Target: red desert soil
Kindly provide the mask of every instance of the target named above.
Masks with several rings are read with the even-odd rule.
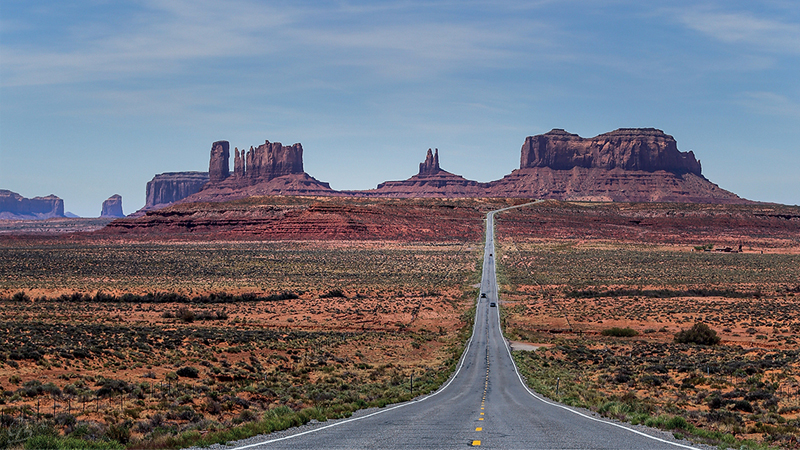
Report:
[[[345,199],[333,197],[253,197],[246,199],[223,203],[202,203],[180,204],[161,210],[149,212],[143,217],[121,219],[113,222],[96,235],[101,236],[129,239],[143,238],[152,239],[160,237],[199,240],[222,240],[226,239],[251,240],[378,240],[423,241],[480,240],[483,232],[483,219],[486,211],[525,202],[519,199],[464,200],[460,199]]]

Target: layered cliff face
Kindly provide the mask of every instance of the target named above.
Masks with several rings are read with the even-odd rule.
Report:
[[[169,172],[156,175],[152,180],[147,183],[146,192],[146,201],[145,210],[155,209],[166,206],[183,199],[201,190],[204,185],[209,182],[209,172],[200,172],[190,171],[188,172]]]
[[[748,202],[710,182],[702,176],[700,163],[691,152],[680,152],[674,138],[655,128],[623,128],[588,139],[557,129],[544,134],[526,138],[521,150],[520,168],[499,180],[486,183],[470,180],[443,170],[440,166],[438,149],[428,150],[417,174],[405,180],[381,182],[375,189],[360,191],[333,191],[327,183],[318,181],[303,171],[303,148],[299,143],[289,146],[268,142],[247,151],[234,148],[232,172],[229,166],[231,156],[228,141],[213,142],[210,156],[208,182],[193,193],[183,192],[157,199],[148,183],[148,209],[153,209],[150,205],[164,205],[181,200],[187,202],[219,202],[255,196],[290,195],[370,197],[512,197],[591,201],[638,202],[744,203]]]
[[[63,200],[52,194],[45,197],[35,197],[31,199],[25,198],[14,192],[7,190],[0,190],[0,219],[9,220],[20,220],[43,219],[61,217],[65,217]]]
[[[297,143],[291,146],[284,146],[279,142],[272,143],[268,141],[257,147],[252,147],[246,152],[235,147],[234,154],[234,169],[232,175],[229,171],[229,162],[230,154],[228,141],[219,141],[212,144],[211,156],[209,167],[209,179],[211,183],[218,184],[225,181],[227,186],[247,186],[274,179],[286,175],[303,173],[303,150],[301,144]]]
[[[676,173],[690,173],[701,176],[701,165],[692,152],[680,152],[677,148],[677,143],[673,137],[653,128],[623,128],[587,139],[560,129],[555,129],[542,135],[527,137],[522,147],[520,169],[545,167],[557,170],[568,170],[575,167],[613,170],[617,169],[653,172],[661,170]]]
[[[228,141],[217,141],[212,144],[209,166],[209,181],[216,183],[225,180],[230,175],[229,160],[230,154]]]
[[[659,130],[651,128],[636,129],[626,127],[588,139],[557,129],[541,135],[527,137],[522,147],[520,168],[502,179],[489,183],[488,192],[494,196],[543,198],[565,200],[635,202],[745,203],[749,202],[710,182],[702,176],[700,163],[691,152],[679,152],[675,139]]]
[[[102,207],[101,213],[100,217],[114,217],[119,218],[124,216],[122,205],[122,196],[118,194],[115,194],[103,202]]]
[[[271,143],[265,140],[265,143],[255,148],[251,146],[248,151],[235,149],[234,164],[234,176],[247,180],[249,184],[254,184],[260,181],[268,181],[284,175],[304,173],[303,166],[303,150],[301,144],[297,143],[291,146],[284,146],[279,142]]]
[[[199,191],[186,198],[186,202],[209,201],[225,201],[254,196],[275,195],[331,195],[335,193],[327,183],[321,182],[311,177],[303,171],[303,150],[301,144],[297,143],[291,146],[285,146],[278,142],[272,143],[268,141],[257,147],[251,147],[247,152],[234,148],[234,171],[230,173],[228,164],[230,156],[228,141],[219,141],[212,144],[209,168],[209,182]]]

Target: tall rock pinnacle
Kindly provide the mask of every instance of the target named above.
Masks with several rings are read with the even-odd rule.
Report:
[[[441,170],[439,164],[438,147],[435,151],[435,153],[429,148],[427,152],[426,158],[424,162],[419,165],[419,175],[434,175]]]
[[[212,182],[219,182],[225,180],[230,175],[229,160],[230,153],[229,150],[229,141],[217,141],[212,144],[209,167],[209,180]]]

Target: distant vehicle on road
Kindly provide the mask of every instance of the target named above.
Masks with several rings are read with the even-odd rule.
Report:
[[[490,305],[490,307],[496,307],[496,303],[495,302],[491,302]]]
[[[481,293],[480,299],[481,298],[487,298],[486,293]]]

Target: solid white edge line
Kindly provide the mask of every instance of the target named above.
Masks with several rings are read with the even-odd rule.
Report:
[[[695,450],[700,450],[699,448],[686,445],[665,440],[631,428],[616,423],[590,416],[575,410],[565,405],[547,400],[532,391],[526,384],[522,378],[517,367],[505,338],[502,334],[499,309],[498,307],[496,317],[497,315],[498,330],[500,330],[503,343],[516,374],[523,388],[534,398],[546,404],[560,408],[590,420],[614,426],[645,437],[664,443],[678,447]],[[494,233],[492,229],[492,241],[494,241]],[[499,291],[498,293],[498,303],[499,301]]]
[[[463,366],[475,335],[477,324],[477,308],[481,298],[479,296],[476,302],[476,312],[473,324],[473,331],[461,356],[459,365],[456,371],[444,386],[440,388],[433,393],[419,399],[412,400],[398,404],[389,408],[380,410],[364,416],[348,419],[318,428],[283,437],[243,446],[231,448],[227,450],[241,450],[286,440],[313,433],[344,424],[364,419],[396,409],[424,401],[437,395],[446,390],[459,374]]]

